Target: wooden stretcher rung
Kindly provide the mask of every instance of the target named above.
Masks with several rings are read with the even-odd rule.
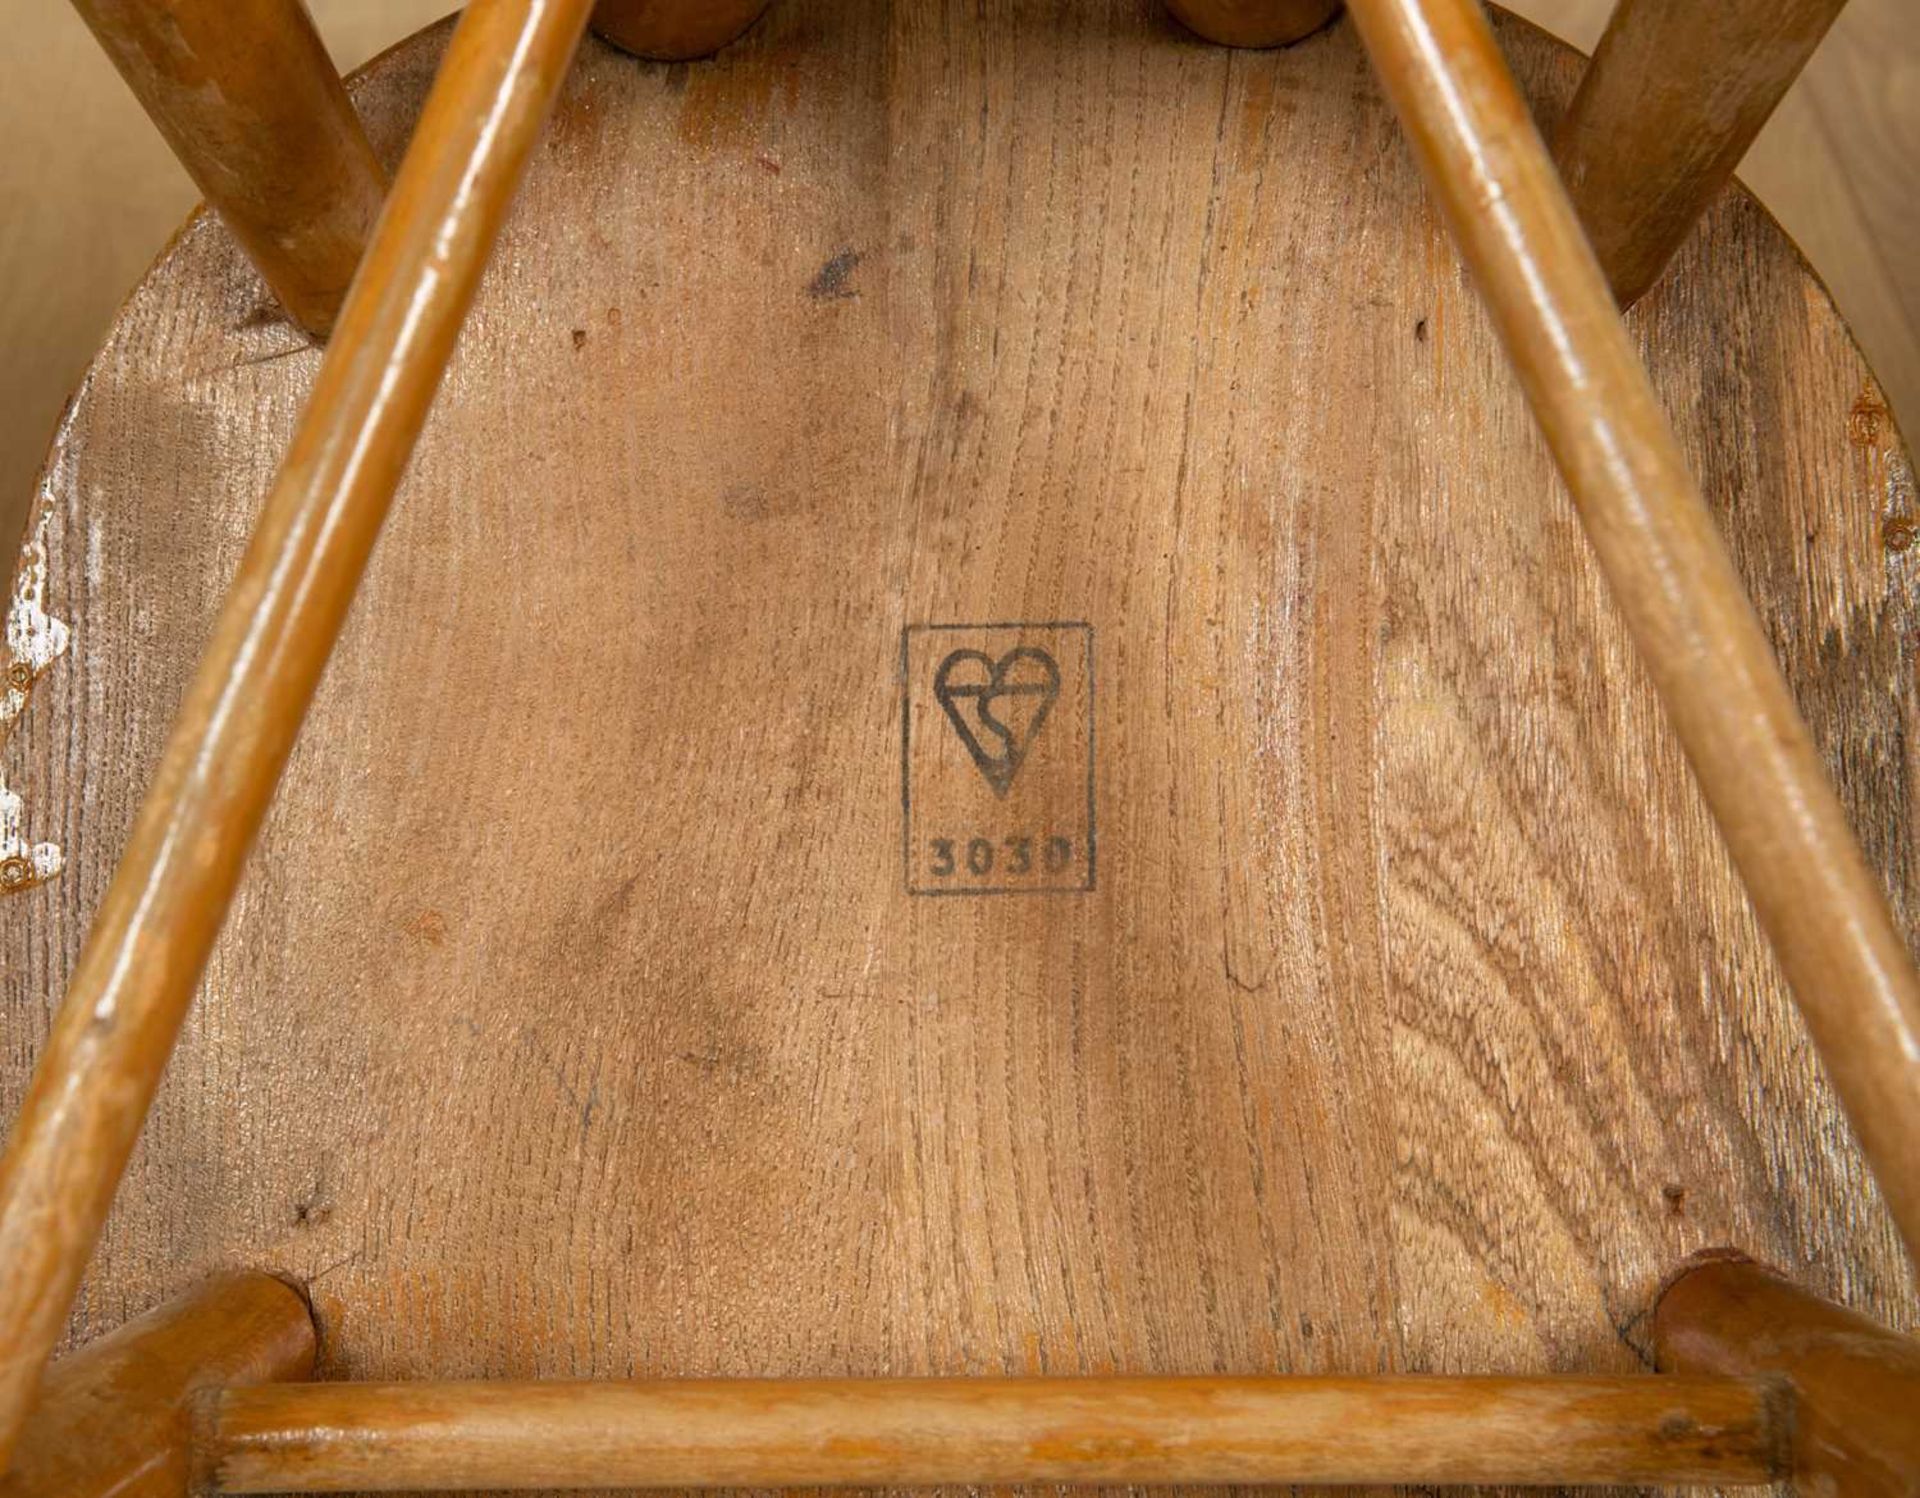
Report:
[[[1900,1495],[1920,1472],[1920,1345],[1811,1294],[1741,1256],[1723,1251],[1697,1257],[1667,1287],[1652,1314],[1657,1376],[1270,1376],[310,1383],[317,1338],[309,1307],[288,1285],[266,1274],[220,1275],[87,1346],[54,1368],[0,1496],[127,1493],[134,1482],[227,1493],[373,1490],[1085,1483],[1758,1484],[1790,1477],[1814,1490]]]
[[[780,1381],[772,1380],[510,1383],[282,1384],[227,1390],[200,1407],[196,1459],[214,1491],[229,1493],[639,1486],[708,1487],[1068,1483],[1659,1483],[1765,1484],[1783,1474],[1786,1409],[1780,1386],[1763,1381],[1645,1375],[1618,1377],[1255,1377]]]

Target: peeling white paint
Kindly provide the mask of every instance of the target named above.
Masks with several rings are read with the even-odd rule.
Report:
[[[64,431],[36,496],[36,510],[19,562],[5,623],[4,675],[0,677],[0,751],[4,751],[31,698],[33,687],[69,645],[70,632],[67,624],[48,615],[45,606],[48,566],[47,538],[53,512],[53,497],[67,460]],[[4,766],[0,763],[0,895],[15,893],[56,877],[64,868],[63,850],[51,842],[33,842],[27,832],[24,802],[4,782]]]
[[[23,834],[24,807],[21,797],[0,784],[0,894],[14,893],[58,876],[64,869],[64,857],[60,846],[49,842],[32,842]]]

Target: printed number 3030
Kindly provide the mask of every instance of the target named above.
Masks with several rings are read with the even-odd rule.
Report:
[[[958,874],[963,863],[967,874],[984,878],[998,870],[1009,878],[1024,875],[1038,867],[1048,875],[1058,875],[1074,862],[1073,840],[1060,836],[1043,837],[1012,836],[998,842],[979,836],[962,842],[948,838],[931,839],[932,875],[943,878]]]

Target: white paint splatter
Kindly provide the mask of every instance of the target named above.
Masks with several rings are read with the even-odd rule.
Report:
[[[0,677],[0,752],[4,749],[25,711],[36,683],[68,646],[70,634],[67,624],[50,616],[45,609],[48,563],[47,540],[53,509],[53,496],[67,459],[64,431],[36,497],[36,511],[21,554],[5,624],[4,677]],[[19,892],[58,876],[65,864],[61,848],[50,842],[33,842],[27,833],[24,802],[0,780],[0,895]]]

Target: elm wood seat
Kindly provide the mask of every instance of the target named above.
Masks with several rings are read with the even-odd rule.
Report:
[[[1566,506],[1549,460],[1345,23],[1281,54],[1205,49],[1147,10],[1077,4],[988,14],[788,3],[711,64],[650,67],[586,42],[525,187],[123,1189],[75,1320],[82,1337],[232,1264],[276,1266],[311,1286],[328,1377],[1636,1369],[1656,1280],[1693,1248],[1734,1240],[1899,1325],[1916,1313],[1900,1250]],[[318,357],[271,312],[234,244],[200,220],[129,302],[62,432],[47,474],[48,608],[75,632],[16,740],[19,788],[68,857],[61,880],[0,906],[8,1014],[36,1016],[6,1052],[10,1104],[30,1059]],[[1633,321],[1655,379],[1860,831],[1910,926],[1908,561],[1884,545],[1913,480],[1876,388],[1817,284],[1762,212],[1731,196]],[[905,625],[1015,619],[1087,620],[1099,664],[1097,887],[1071,899],[919,900],[901,886],[898,660]],[[371,134],[392,160],[445,39],[436,30],[380,59],[358,84]],[[1578,77],[1575,56],[1510,19],[1500,38],[1548,114]]]

